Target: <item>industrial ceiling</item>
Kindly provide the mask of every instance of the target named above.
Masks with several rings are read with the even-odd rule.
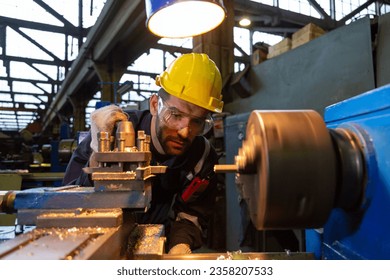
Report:
[[[60,119],[70,118],[74,113],[74,108],[78,106],[85,107],[102,86],[102,76],[109,74],[115,75],[115,71],[131,73],[140,76],[144,75],[152,77],[155,73],[129,71],[127,67],[152,48],[162,50],[174,56],[178,54],[192,51],[188,48],[164,45],[159,43],[160,39],[150,33],[145,26],[146,16],[144,0],[115,0],[101,1],[102,8],[95,8],[97,2],[84,0],[62,1],[63,5],[74,5],[73,13],[77,15],[77,23],[72,22],[58,11],[58,1],[46,0],[32,0],[36,6],[45,10],[48,15],[56,20],[59,24],[45,24],[45,18],[30,20],[8,17],[2,13],[0,17],[0,78],[0,93],[3,97],[0,103],[0,130],[6,133],[19,131],[27,127],[34,133],[41,134],[50,133],[53,125]],[[251,32],[263,32],[287,37],[308,23],[313,23],[328,31],[346,24],[355,18],[367,14],[389,12],[389,1],[356,1],[314,0],[300,1],[309,3],[314,15],[306,15],[297,11],[284,9],[282,3],[287,1],[267,1],[229,0],[233,2],[235,27],[243,15],[251,18],[252,24],[249,28]],[[38,49],[45,54],[46,58],[38,58],[25,55],[14,55],[8,40],[12,33],[24,38],[28,45]],[[63,53],[59,55],[47,47],[46,43],[53,42],[58,34],[65,35]],[[96,21],[90,26],[83,25],[84,13],[89,6],[90,13],[100,13]],[[236,43],[235,48],[242,54],[235,60],[248,64],[250,53],[245,53]],[[37,41],[30,31],[37,31],[46,33],[46,41]],[[343,14],[336,14],[340,9],[339,2],[349,5],[349,10],[345,10]],[[34,90],[23,90],[18,84],[32,85]],[[11,1],[1,0],[0,5],[9,8]],[[30,71],[16,71],[16,65],[22,65]],[[48,75],[45,69],[55,69],[55,75]],[[142,96],[141,87],[134,87],[138,94]],[[71,48],[75,45],[80,48],[76,51]],[[77,53],[77,57],[72,56],[73,51]]]

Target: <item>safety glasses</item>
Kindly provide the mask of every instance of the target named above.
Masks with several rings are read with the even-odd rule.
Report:
[[[158,114],[159,118],[164,124],[171,129],[180,130],[188,126],[191,134],[196,135],[203,135],[207,133],[211,128],[213,124],[213,120],[210,114],[203,118],[194,116],[190,114],[181,111],[175,107],[170,105],[164,100],[159,95],[158,100]]]

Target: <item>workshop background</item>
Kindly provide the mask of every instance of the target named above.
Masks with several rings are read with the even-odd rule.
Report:
[[[277,220],[253,221],[253,210],[266,212],[276,203],[271,192],[266,192],[266,210],[252,209],[241,189],[236,174],[219,172],[219,191],[205,246],[197,252],[199,257],[212,258],[225,252],[274,253],[271,257],[285,258],[290,252],[298,252],[297,258],[390,259],[389,225],[384,216],[390,208],[390,165],[388,160],[390,91],[390,1],[328,0],[223,0],[227,18],[216,29],[198,36],[178,39],[160,38],[147,30],[145,0],[69,0],[65,1],[45,0],[0,0],[0,196],[4,207],[8,192],[60,187],[65,169],[72,153],[90,127],[89,117],[93,110],[107,104],[117,104],[123,108],[148,109],[148,97],[158,91],[154,80],[176,57],[189,52],[206,52],[216,63],[222,73],[224,113],[214,115],[214,128],[206,135],[220,154],[220,164],[233,164],[240,148],[252,145],[245,142],[248,123],[261,124],[263,130],[256,132],[270,140],[272,127],[287,134],[285,141],[301,132],[306,137],[305,144],[316,141],[316,136],[330,133],[331,140],[324,149],[334,156],[334,166],[323,166],[309,174],[298,174],[301,180],[291,181],[291,188],[326,177],[335,177],[322,198],[317,189],[310,191],[321,209],[313,214],[322,217],[291,221],[296,225]],[[0,213],[0,259],[9,257],[8,244],[17,237],[29,232],[35,227],[20,225],[17,220],[29,219],[24,208],[11,214]],[[274,123],[266,113],[251,113],[255,110],[278,112],[315,110],[324,123],[311,115],[306,117],[317,124],[313,138],[305,133],[312,128],[306,121],[284,124]],[[261,150],[261,155],[268,153],[269,161],[261,159],[261,167],[257,166],[258,176],[266,165],[290,152],[284,146],[277,146],[274,150]],[[273,168],[266,176],[277,179],[290,173],[282,165],[269,165]],[[269,190],[273,185],[260,183],[250,188]],[[251,21],[247,26],[241,26],[243,18]],[[325,206],[329,191],[329,200],[338,202]],[[236,172],[248,175],[246,170],[237,168]],[[350,194],[355,205],[348,205]],[[311,161],[301,165],[310,169]],[[95,258],[107,256],[100,252]],[[318,154],[310,160],[320,160]],[[293,155],[299,163],[301,157]],[[302,126],[302,131],[293,127]],[[300,193],[307,190],[295,189]]]

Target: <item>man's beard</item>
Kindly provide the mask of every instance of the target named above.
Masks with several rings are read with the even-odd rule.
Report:
[[[178,134],[174,135],[176,136],[170,135],[164,136],[163,134],[164,128],[169,129],[170,128],[158,126],[157,121],[156,123],[156,132],[157,138],[159,141],[166,154],[173,155],[178,155],[182,154],[186,151],[187,151],[190,146],[191,142],[189,139],[183,138]]]

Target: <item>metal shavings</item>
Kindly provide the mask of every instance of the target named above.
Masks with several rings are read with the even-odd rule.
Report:
[[[74,228],[70,228],[66,231],[71,232],[76,232],[77,230],[77,228],[73,227]]]
[[[138,256],[147,255],[154,255],[161,254],[163,242],[162,238],[163,232],[163,226],[159,225],[152,225],[138,225],[136,229],[132,232],[129,238],[128,249],[129,254],[132,255],[134,254]]]
[[[247,260],[251,258],[249,258],[243,254],[241,250],[237,250],[239,251],[235,251],[231,252],[227,251],[226,256],[222,255],[218,256],[217,259],[218,260]]]

